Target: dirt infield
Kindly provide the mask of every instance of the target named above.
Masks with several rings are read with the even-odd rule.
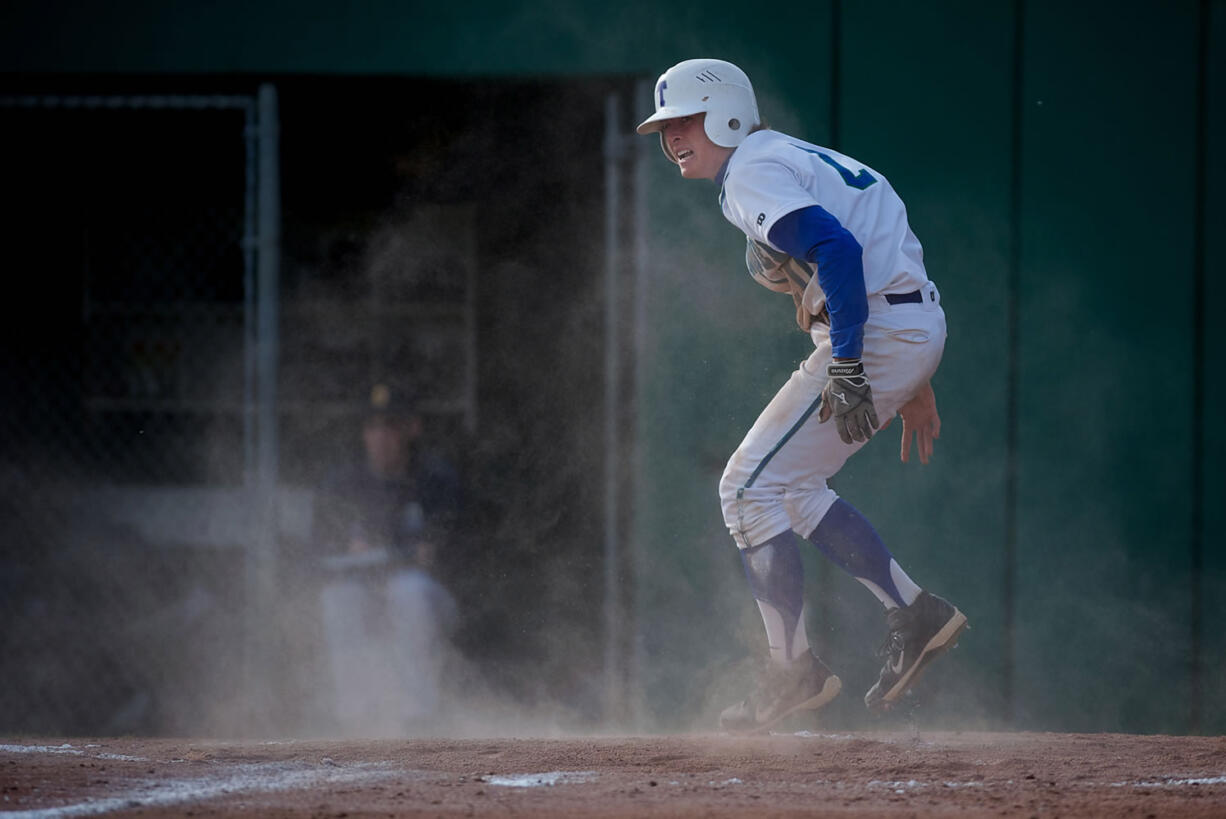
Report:
[[[707,735],[349,741],[234,742],[156,739],[0,738],[0,817],[145,816],[353,817],[358,816],[469,816],[600,817],[623,816],[1005,816],[1226,817],[1226,737],[1192,737],[1026,733],[801,733],[748,738]]]

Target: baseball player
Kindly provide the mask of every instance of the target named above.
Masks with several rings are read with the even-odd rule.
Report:
[[[444,669],[449,640],[458,620],[457,601],[438,578],[440,563],[455,542],[454,527],[460,508],[460,481],[453,467],[424,446],[421,416],[407,392],[379,382],[371,389],[368,408],[361,426],[361,459],[336,468],[318,492],[314,534],[323,576],[320,591],[321,621],[331,679],[333,717],[339,730],[355,735],[396,736],[438,730],[446,695]]]
[[[805,630],[802,565],[796,535],[800,535],[867,587],[884,604],[888,629],[884,666],[864,700],[871,712],[887,709],[906,692],[929,661],[954,644],[968,620],[955,606],[918,586],[893,557],[869,522],[826,483],[895,413],[903,418],[902,460],[907,462],[914,434],[921,461],[927,464],[940,423],[930,382],[942,356],[947,328],[936,285],[926,277],[921,246],[909,227],[904,205],[883,174],[844,154],[772,130],[762,122],[749,78],[737,66],[713,58],[681,61],[661,75],[654,88],[655,113],[638,126],[639,134],[658,133],[664,153],[685,178],[715,180],[723,215],[747,236],[746,265],[757,283],[793,297],[798,325],[810,335],[815,348],[768,404],[725,466],[719,489],[725,522],[737,546],[769,639],[770,661],[755,691],[720,715],[723,729],[736,732],[764,731],[794,711],[822,708],[840,692],[841,680],[810,650]]]

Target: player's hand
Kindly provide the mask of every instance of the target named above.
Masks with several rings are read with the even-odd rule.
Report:
[[[871,438],[878,425],[878,419],[872,398],[871,389],[861,361],[854,360],[834,361],[827,365],[828,382],[822,392],[819,422],[824,423],[833,417],[841,439],[847,444],[866,441]]]
[[[921,463],[928,464],[934,449],[933,441],[939,438],[941,423],[935,401],[935,395],[930,383],[925,383],[915,395],[901,407],[899,411],[903,424],[900,454],[901,461],[905,463],[909,461],[913,434]],[[889,425],[890,419],[882,427],[882,429]]]

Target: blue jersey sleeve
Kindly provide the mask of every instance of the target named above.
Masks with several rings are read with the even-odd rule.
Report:
[[[868,315],[867,295],[863,272],[862,247],[852,234],[831,214],[819,206],[813,205],[791,212],[778,219],[769,231],[769,242],[793,257],[816,263],[818,282],[825,296],[830,319],[833,356],[837,358],[860,358],[863,345],[863,327]]]

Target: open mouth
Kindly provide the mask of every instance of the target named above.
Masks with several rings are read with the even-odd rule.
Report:
[[[690,149],[684,149],[677,151],[677,160],[679,161],[687,159],[692,156],[694,152]]]

